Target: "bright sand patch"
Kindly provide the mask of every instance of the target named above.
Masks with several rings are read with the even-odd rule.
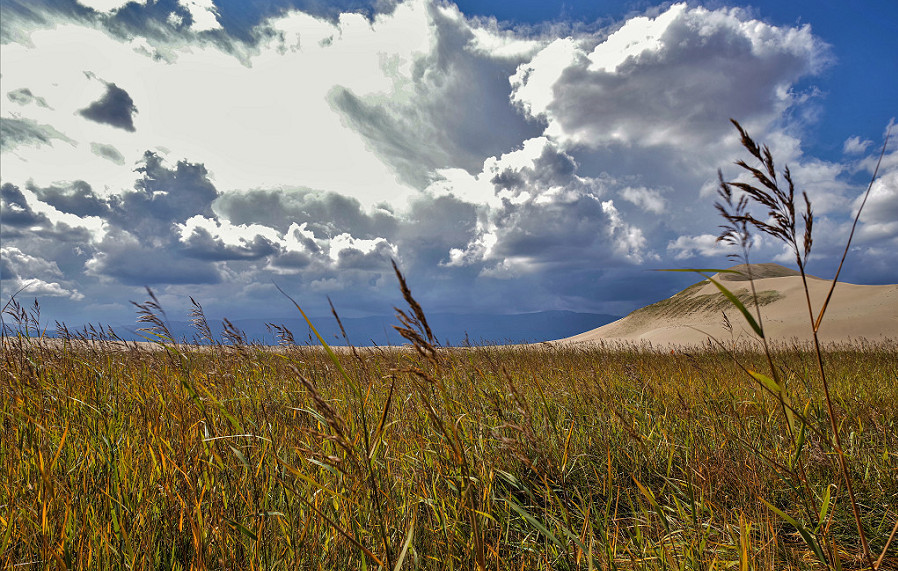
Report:
[[[733,341],[748,341],[757,338],[740,312],[728,302],[713,284],[704,280],[665,300],[638,310],[619,320],[599,328],[556,342],[562,344],[633,343],[664,347],[678,345],[707,345],[709,336],[728,345]],[[843,343],[864,340],[880,343],[898,343],[898,285],[858,285],[840,282],[836,287],[818,333],[820,340],[826,343]],[[761,312],[766,338],[779,342],[812,341],[811,328],[805,293],[800,276],[794,271],[775,264],[753,265],[753,274],[763,276],[755,280],[755,288],[762,303]],[[735,294],[756,314],[750,302],[750,282],[730,274],[717,274],[713,277]],[[808,283],[811,301],[816,316],[830,288],[830,281],[808,276]],[[724,313],[733,329],[729,330],[725,327]],[[735,270],[743,270],[745,266],[736,266]]]

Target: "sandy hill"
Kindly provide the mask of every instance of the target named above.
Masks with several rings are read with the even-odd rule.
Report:
[[[755,335],[739,311],[709,281],[705,280],[691,286],[669,298],[639,309],[612,323],[567,339],[559,340],[560,344],[586,344],[621,341],[651,344],[657,346],[706,344],[709,337],[725,342],[753,339]],[[858,285],[841,282],[837,285],[819,332],[821,342],[845,342],[863,339],[879,342],[888,341],[898,343],[898,285]],[[752,264],[751,268],[761,308],[764,329],[768,339],[783,341],[811,341],[808,309],[801,278],[798,272],[776,264],[764,264]],[[732,267],[742,275],[722,273],[712,275],[749,307],[751,296],[746,265]],[[830,281],[808,276],[810,295],[816,317],[830,286]],[[727,329],[724,314],[731,325],[731,330]]]

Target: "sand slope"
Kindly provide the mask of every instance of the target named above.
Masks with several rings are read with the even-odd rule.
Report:
[[[707,344],[709,335],[724,342],[748,340],[756,337],[741,313],[724,298],[713,284],[704,280],[661,302],[642,308],[611,324],[559,341],[563,344],[587,344],[616,341],[646,343],[656,346]],[[857,285],[840,282],[836,288],[818,334],[823,342],[846,342],[864,339],[876,342],[890,341],[898,344],[898,285]],[[755,287],[762,304],[761,313],[767,338],[782,341],[811,341],[807,303],[799,272],[774,264],[752,264],[752,272],[755,277]],[[714,277],[749,306],[750,283],[745,277],[732,274],[716,274]],[[832,282],[809,276],[808,283],[812,305],[816,313],[825,299]],[[724,313],[729,320],[732,330],[725,327]],[[745,273],[745,266],[737,266],[732,269]]]

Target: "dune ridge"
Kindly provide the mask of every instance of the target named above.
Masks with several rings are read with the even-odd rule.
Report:
[[[726,343],[749,341],[757,338],[738,310],[708,281],[704,279],[669,298],[636,310],[620,320],[581,334],[557,341],[561,344],[589,345],[605,342],[623,342],[665,347],[707,345],[710,338]],[[863,340],[875,342],[898,342],[898,284],[882,285],[861,285],[839,282],[817,335],[823,343],[849,343]],[[807,342],[812,340],[809,316],[801,277],[797,271],[772,263],[751,265],[766,337],[775,341],[786,342]],[[711,277],[720,281],[754,312],[745,264],[730,268],[742,274],[718,273]],[[831,281],[808,275],[808,286],[814,311],[818,312],[827,294]]]

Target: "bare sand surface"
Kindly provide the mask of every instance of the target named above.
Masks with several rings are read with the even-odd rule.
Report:
[[[555,342],[561,345],[584,345],[626,343],[663,348],[667,347],[708,345],[709,338],[726,344],[749,342],[758,339],[744,317],[735,307],[727,302],[712,283],[705,281],[656,304],[638,310],[619,320],[596,329]],[[865,341],[880,344],[898,344],[898,285],[858,285],[839,282],[836,287],[818,332],[821,343],[854,343]],[[756,275],[763,276],[754,281],[759,298],[765,303],[760,309],[765,336],[777,342],[800,343],[813,341],[805,292],[800,275],[796,272],[775,264],[758,264]],[[831,281],[808,276],[810,298],[816,317],[830,288]],[[750,285],[749,280],[730,274],[715,274],[713,277],[735,294],[748,297]],[[755,316],[755,309],[746,303]]]

